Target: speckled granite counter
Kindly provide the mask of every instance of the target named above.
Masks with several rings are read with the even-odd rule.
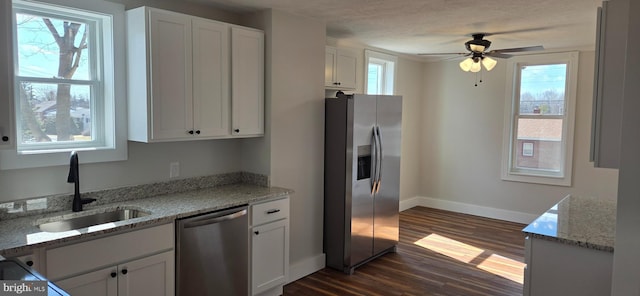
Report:
[[[569,195],[562,200],[523,229],[524,233],[534,238],[544,239],[589,248],[610,252],[613,252],[615,233],[616,201],[608,199],[601,199],[593,197],[577,196],[573,196]]]
[[[59,244],[81,239],[134,228],[169,223],[176,219],[212,211],[285,196],[293,192],[288,189],[273,187],[267,187],[244,183],[238,183],[175,193],[171,193],[147,198],[123,201],[90,207],[86,207],[85,211],[78,213],[74,213],[69,210],[61,212],[48,213],[33,215],[0,221],[0,256],[9,257],[25,253],[34,248],[46,246],[50,247]],[[45,222],[49,222],[62,215],[69,217],[112,210],[118,208],[139,209],[150,212],[150,215],[138,218],[99,225],[92,227],[69,231],[53,233],[40,231],[36,225]]]

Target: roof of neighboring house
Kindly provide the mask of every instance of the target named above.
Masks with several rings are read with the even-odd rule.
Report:
[[[36,104],[35,109],[34,111],[37,113],[42,113],[47,111],[54,110],[57,103],[56,101],[45,101],[38,104]]]
[[[517,132],[518,139],[533,139],[556,140],[561,140],[562,136],[562,119],[519,119],[518,126],[518,134]]]

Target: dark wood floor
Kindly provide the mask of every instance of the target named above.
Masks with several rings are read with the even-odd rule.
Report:
[[[463,296],[484,295],[489,296],[512,295],[522,295],[524,243],[524,236],[520,230],[526,225],[422,207],[416,207],[400,213],[400,240],[396,253],[387,254],[358,268],[352,276],[327,268],[285,286],[284,295],[449,295]]]

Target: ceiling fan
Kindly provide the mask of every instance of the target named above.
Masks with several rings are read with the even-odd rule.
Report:
[[[464,53],[434,53],[418,54],[421,55],[458,55],[468,57],[459,63],[461,70],[468,72],[477,72],[481,71],[481,64],[488,71],[492,70],[498,62],[494,58],[505,59],[513,56],[507,53],[534,51],[544,50],[542,45],[535,46],[489,50],[492,42],[483,38],[486,36],[494,35],[490,33],[475,33],[471,35],[473,39],[465,42],[465,46],[468,52]]]

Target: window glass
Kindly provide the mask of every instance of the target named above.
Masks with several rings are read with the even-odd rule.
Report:
[[[394,86],[396,70],[397,57],[383,53],[367,50],[365,50],[365,59],[366,63],[365,78],[366,83],[365,88],[367,94],[375,94],[394,95]]]
[[[18,76],[86,80],[90,79],[89,64],[89,58],[92,52],[87,48],[91,45],[88,37],[87,23],[77,20],[72,21],[33,13],[16,13],[16,33],[18,60]],[[61,36],[57,40],[55,36]]]
[[[382,81],[383,66],[379,64],[369,63],[368,70],[367,94],[382,94]]]
[[[566,76],[567,64],[553,64],[551,65],[539,65],[525,66],[521,68],[520,83],[520,98],[519,107],[520,114],[547,114],[560,115],[564,114]]]

